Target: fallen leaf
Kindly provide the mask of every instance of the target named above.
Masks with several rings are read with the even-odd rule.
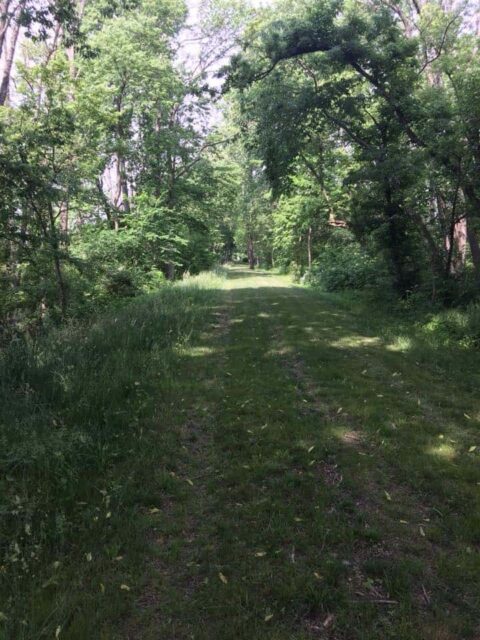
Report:
[[[422,526],[420,526],[419,529],[421,536],[425,537],[425,532]]]
[[[332,624],[334,621],[334,616],[333,614],[329,614],[323,622],[324,629],[325,628],[329,628]]]
[[[315,447],[314,445],[312,446],[308,449],[308,453],[310,453]]]
[[[323,579],[322,578],[322,577],[318,572],[314,572],[315,579],[316,577],[319,580]]]
[[[255,555],[257,557],[263,557],[267,555],[265,551],[258,551],[260,552],[256,552]]]
[[[477,447],[476,445],[472,445],[474,446],[470,446],[469,450],[468,450],[470,453],[475,451]]]
[[[151,508],[149,511],[150,514],[155,514],[160,512],[160,509],[159,509],[155,507],[156,508]]]
[[[267,614],[264,619],[266,623],[267,622],[269,621],[273,618],[273,614]]]
[[[86,554],[86,557],[87,561],[90,561],[88,562],[92,561],[92,552],[91,554],[90,552]]]
[[[120,589],[125,591],[129,591],[131,590],[129,586],[125,584],[121,584]]]
[[[55,637],[56,639],[59,638],[61,631],[61,626],[57,626],[55,633]]]
[[[385,490],[384,489],[384,493],[387,499],[387,500],[391,501],[392,499],[389,493]]]
[[[469,420],[471,420],[471,416],[466,413],[464,413],[464,417]]]
[[[194,483],[192,482],[193,481],[187,478],[186,481],[190,486],[194,486]]]
[[[222,582],[222,583],[226,584],[228,583],[228,579],[226,577],[223,573],[219,572],[219,577]]]

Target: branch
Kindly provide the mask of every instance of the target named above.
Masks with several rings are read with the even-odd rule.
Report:
[[[443,49],[445,45],[447,35],[450,28],[459,17],[456,13],[448,23],[445,28],[439,47],[435,55],[431,59],[427,59],[419,71],[420,76],[426,68],[441,56]]]

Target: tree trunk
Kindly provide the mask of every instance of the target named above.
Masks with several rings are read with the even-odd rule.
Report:
[[[307,253],[308,265],[308,269],[311,270],[312,266],[312,228],[313,227],[309,226],[307,234]]]
[[[480,285],[480,248],[477,237],[476,231],[473,229],[471,224],[467,224],[467,237],[470,249],[475,272],[475,277],[478,284]]]
[[[7,45],[2,79],[0,85],[0,106],[6,104],[9,94],[9,89],[12,69],[20,28],[19,20],[21,12],[26,1],[24,0],[18,5],[13,18],[13,25],[10,30]]]
[[[480,212],[480,199],[477,197],[474,186],[470,184],[466,184],[462,190],[465,201],[467,213],[467,239],[470,247],[471,255],[475,273],[475,278],[478,286],[480,286],[480,248],[478,242],[476,230],[472,225],[473,220],[479,216]]]
[[[10,22],[9,9],[12,0],[0,0],[0,57],[1,57],[5,41],[8,28]]]
[[[52,206],[49,206],[50,239],[52,249],[54,266],[57,283],[59,297],[59,301],[62,318],[66,316],[67,306],[67,291],[62,269],[60,255],[60,245],[56,227],[55,224],[55,217],[53,211]]]
[[[449,235],[446,238],[447,260],[447,272],[454,275],[461,273],[465,264],[467,241],[468,234],[466,217],[452,223]]]
[[[255,266],[255,261],[254,244],[253,239],[251,235],[248,236],[247,247],[247,253],[248,259],[249,269],[254,270]]]
[[[60,243],[64,246],[68,245],[69,223],[69,214],[68,199],[60,204],[59,216],[60,222]]]
[[[400,295],[404,298],[415,284],[413,275],[409,270],[407,266],[407,261],[408,257],[406,253],[407,235],[404,219],[404,213],[403,209],[394,198],[390,183],[387,179],[384,185],[385,209],[389,239],[389,247],[391,263],[394,279],[394,285]]]
[[[125,160],[118,151],[116,155],[117,191],[116,206],[125,213],[130,213],[130,208],[127,181],[125,167]]]

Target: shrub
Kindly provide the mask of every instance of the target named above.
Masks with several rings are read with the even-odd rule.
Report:
[[[105,288],[108,294],[115,297],[132,297],[138,294],[139,290],[135,282],[134,276],[128,270],[119,269],[119,270],[108,273],[105,279]]]
[[[315,261],[311,270],[305,275],[305,282],[328,291],[338,291],[346,289],[361,289],[376,286],[386,278],[386,270],[379,260],[372,257],[359,245],[355,241],[346,243],[331,243],[324,245],[320,257]]]
[[[462,310],[458,309],[443,311],[432,316],[428,322],[421,327],[421,332],[427,337],[430,342],[441,346],[454,345],[464,347],[476,347],[480,346],[480,303],[476,302],[469,305],[466,309]]]

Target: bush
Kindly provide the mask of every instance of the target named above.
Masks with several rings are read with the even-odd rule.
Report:
[[[421,331],[427,338],[431,342],[439,346],[446,346],[450,345],[464,347],[480,347],[480,303],[476,302],[471,304],[464,311],[459,309],[443,311],[434,315],[427,323],[421,326]]]
[[[304,267],[303,267],[296,262],[294,261],[290,263],[288,271],[293,276],[293,280],[296,282],[300,282],[302,279],[304,275],[305,271]]]
[[[362,289],[377,286],[387,278],[385,268],[379,260],[372,257],[355,242],[342,243],[334,242],[324,246],[320,257],[315,261],[313,267],[305,276],[304,281],[309,284],[319,287],[327,291],[338,291],[348,289]]]
[[[117,270],[119,271],[114,271],[107,274],[105,282],[105,288],[108,294],[114,297],[133,297],[139,293],[139,290],[134,281],[134,276],[126,270]]]

